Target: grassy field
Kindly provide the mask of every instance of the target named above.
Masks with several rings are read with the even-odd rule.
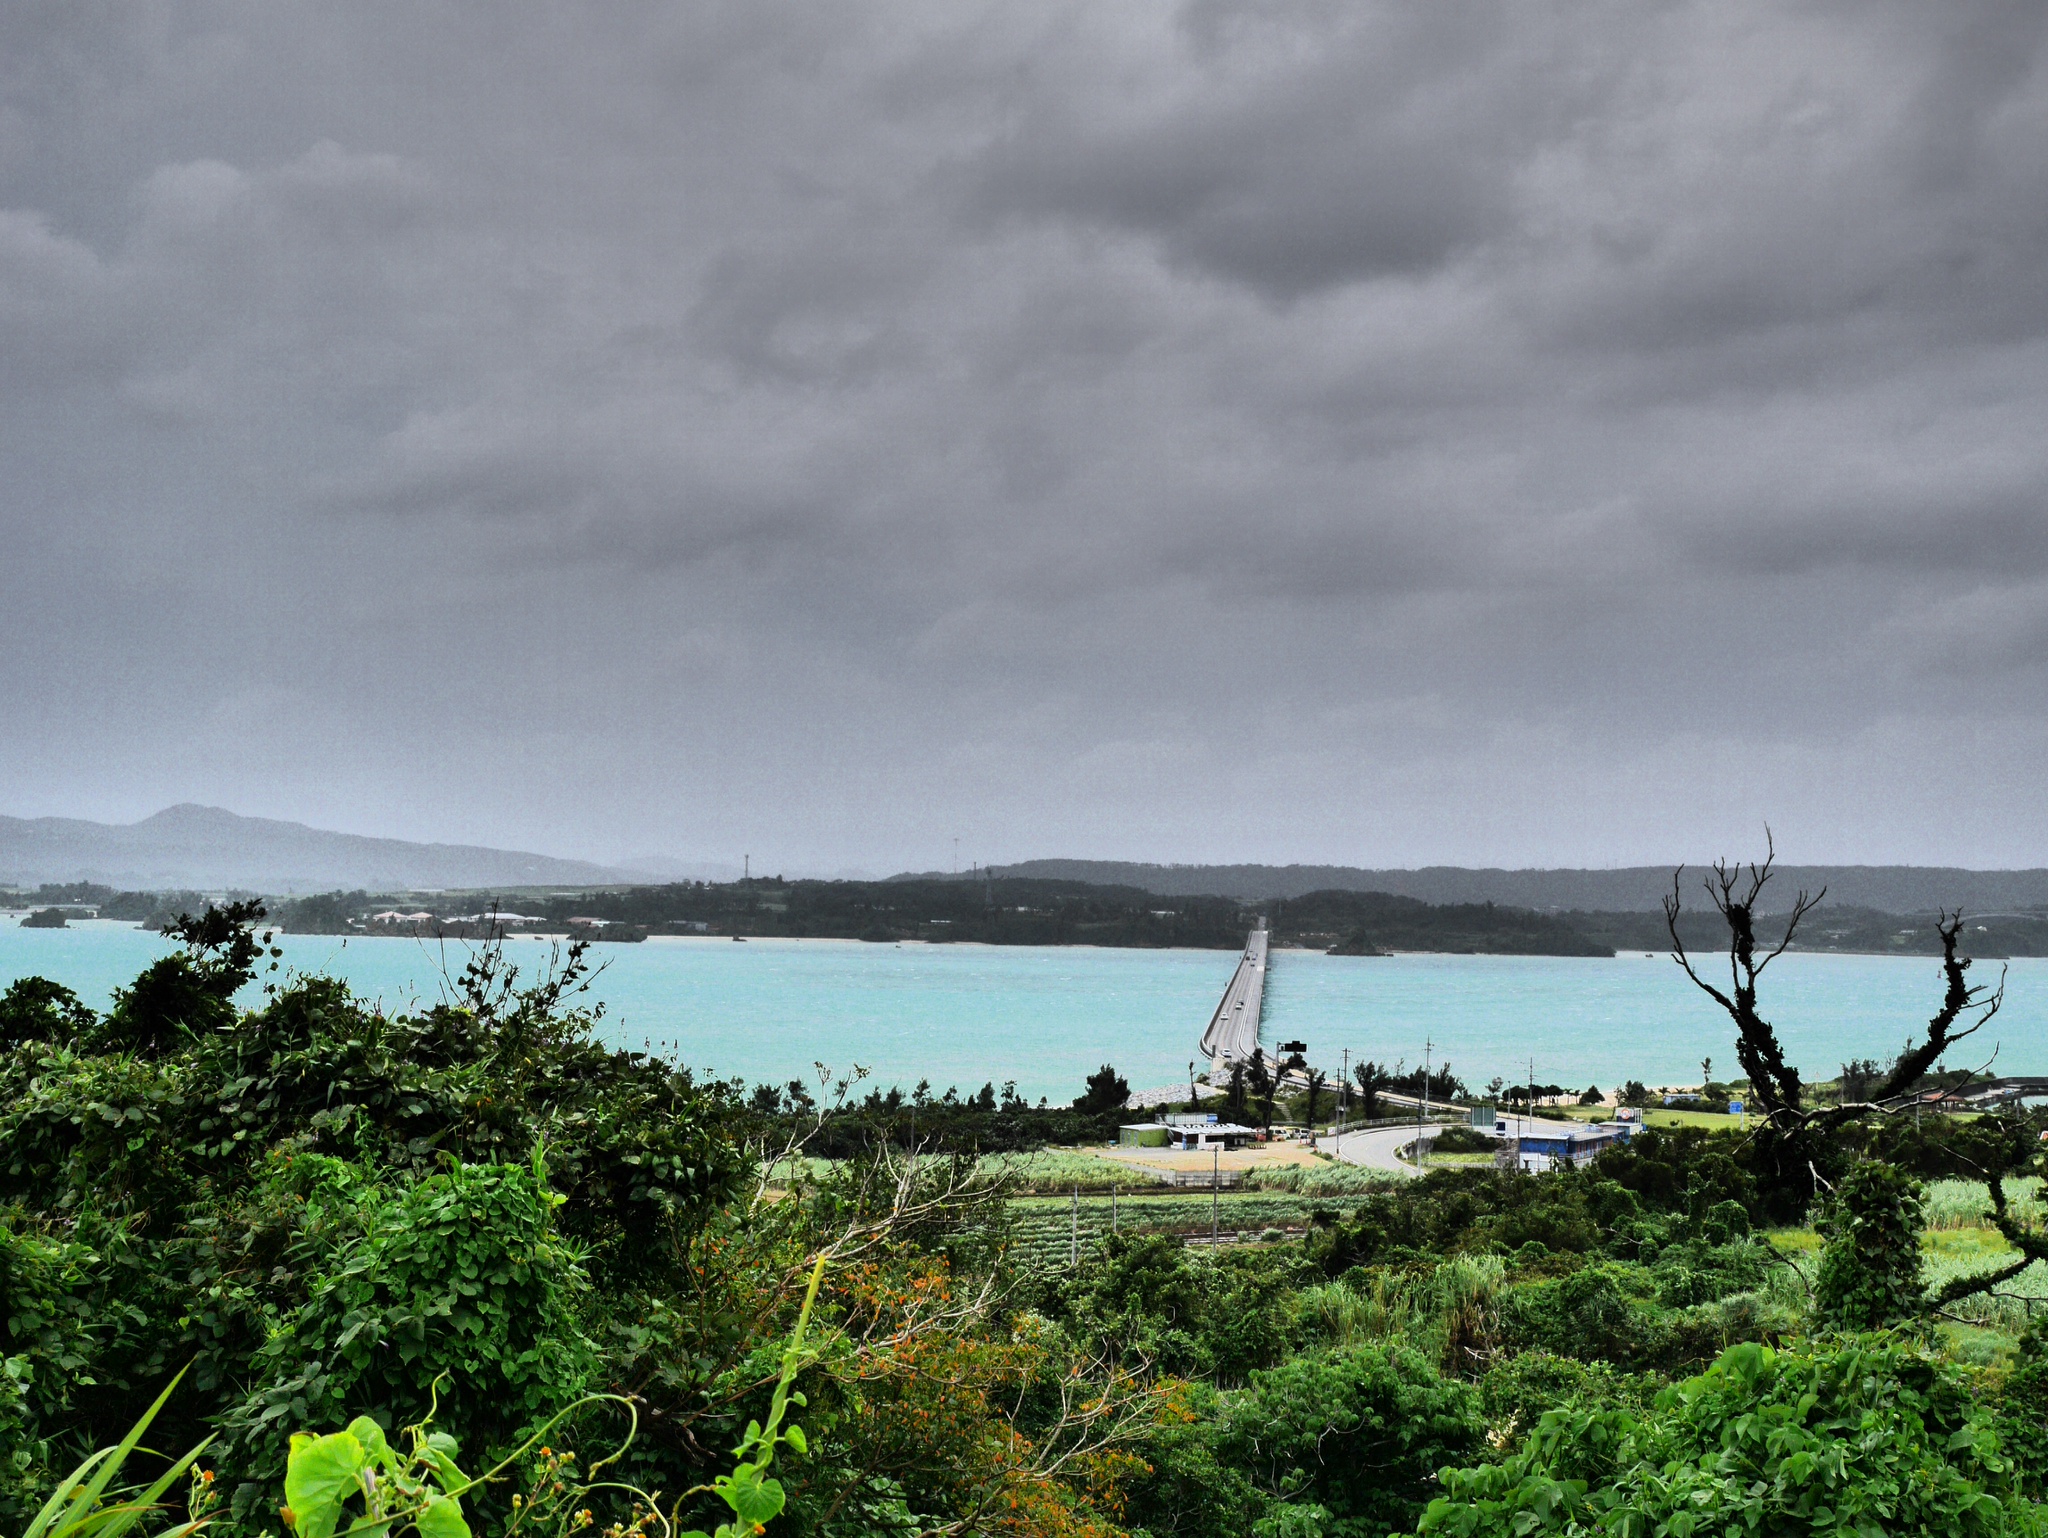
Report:
[[[1936,1182],[1929,1205],[1930,1225],[1922,1237],[1926,1281],[1932,1290],[1958,1277],[1990,1271],[2009,1261],[2016,1252],[1988,1223],[1971,1220],[1979,1208],[1988,1209],[1980,1187],[1968,1187],[1962,1182]],[[1998,1295],[1967,1298],[1951,1306],[1941,1331],[1972,1357],[2004,1352],[2033,1315],[2048,1317],[2048,1265],[2037,1263],[1998,1289]],[[1824,1242],[1811,1228],[1772,1230],[1766,1238],[1810,1283]]]
[[[1701,1111],[1659,1108],[1644,1110],[1643,1117],[1645,1124],[1654,1127],[1697,1127],[1715,1130],[1736,1130],[1746,1125],[1746,1119],[1735,1115]]]
[[[1744,1118],[1728,1114],[1673,1108],[1652,1108],[1641,1112],[1643,1125],[1669,1127],[1687,1126],[1721,1130],[1738,1129],[1744,1125]],[[1541,1117],[1592,1122],[1610,1120],[1616,1115],[1612,1107],[1539,1107],[1538,1113]]]
[[[1099,1156],[1086,1149],[1058,1148],[1023,1154],[985,1156],[979,1166],[987,1174],[1007,1180],[1020,1190],[1041,1194],[1131,1192],[1158,1188],[1145,1172]],[[1244,1172],[1243,1189],[1324,1197],[1364,1194],[1396,1177],[1321,1158],[1311,1164],[1258,1167]]]
[[[1102,1196],[1150,1192],[1163,1188],[1145,1173],[1081,1148],[1051,1148],[1028,1153],[984,1155],[977,1163],[978,1172],[1024,1194]],[[1363,1194],[1401,1177],[1319,1158],[1313,1164],[1261,1167],[1246,1172],[1242,1190],[1335,1199]],[[832,1169],[831,1160],[807,1159],[800,1161],[806,1174],[816,1180]]]

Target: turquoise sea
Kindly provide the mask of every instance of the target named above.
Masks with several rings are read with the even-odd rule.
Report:
[[[1236,961],[1232,952],[862,944],[858,942],[680,939],[595,948],[606,965],[591,994],[606,1005],[601,1032],[611,1043],[659,1051],[708,1074],[780,1083],[813,1073],[813,1062],[870,1068],[878,1082],[972,1088],[1012,1080],[1026,1097],[1072,1098],[1085,1074],[1107,1060],[1139,1088],[1185,1082],[1189,1058]],[[1734,1075],[1732,1028],[1664,956],[1602,959],[1427,955],[1356,959],[1279,950],[1269,971],[1264,1040],[1306,1039],[1316,1063],[1421,1061],[1426,1040],[1470,1084],[1503,1074],[1571,1085],[1697,1081],[1701,1057],[1712,1055],[1717,1077]],[[1924,1024],[1940,997],[1939,965],[1927,958],[1788,954],[1767,973],[1765,1004],[1793,1059],[1813,1077],[1830,1077],[1845,1058],[1888,1056]],[[120,923],[89,922],[63,930],[24,930],[0,917],[0,986],[34,973],[65,983],[97,1007],[167,946],[161,938]],[[387,1009],[439,998],[467,949],[394,939],[283,937],[286,969],[334,972]],[[2048,1073],[2048,959],[2011,962],[2005,1011],[1953,1060],[1975,1067],[1999,1044],[1996,1072]],[[514,960],[536,966],[548,955],[546,942],[510,941]],[[1995,982],[1998,963],[1980,963],[1977,976]]]

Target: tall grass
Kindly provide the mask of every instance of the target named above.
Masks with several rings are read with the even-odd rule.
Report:
[[[1343,1163],[1319,1162],[1309,1165],[1286,1165],[1257,1168],[1247,1172],[1246,1185],[1250,1189],[1324,1196],[1359,1195],[1400,1183],[1408,1177],[1389,1171],[1373,1170]]]
[[[1049,1148],[1027,1153],[984,1154],[977,1162],[977,1172],[1021,1192],[1068,1193],[1078,1189],[1084,1194],[1141,1188],[1152,1184],[1142,1171],[1131,1170],[1111,1160],[1083,1150]]]
[[[1991,1210],[1987,1189],[1981,1182],[1957,1180],[1938,1180],[1928,1185],[1925,1213],[1925,1226],[1934,1232],[1989,1227]],[[2040,1178],[2026,1177],[2005,1182],[2009,1208],[2022,1223],[2038,1223],[2043,1216]]]
[[[1336,1282],[1306,1288],[1296,1297],[1297,1318],[1328,1343],[1339,1347],[1389,1339],[1411,1345],[1453,1370],[1464,1370],[1471,1350],[1492,1335],[1494,1302],[1506,1273],[1503,1256],[1459,1254],[1422,1271],[1396,1275],[1376,1270],[1354,1285]]]
[[[1992,1227],[1989,1194],[1981,1181],[1943,1180],[1929,1183],[1925,1210],[1926,1240],[1925,1273],[1931,1289],[1955,1279],[1992,1270],[2011,1261],[2013,1250]],[[2048,1265],[2037,1263],[1997,1288],[1996,1296],[1982,1294],[1958,1300],[1946,1310],[1952,1317],[1986,1329],[2018,1334],[2034,1319],[2048,1319]],[[2008,1209],[2019,1222],[2038,1227],[2048,1214],[2040,1178],[2028,1177],[2006,1181]]]
[[[1946,1311],[1954,1318],[1987,1328],[2016,1333],[2025,1328],[2031,1318],[2048,1320],[2048,1264],[2036,1263],[2010,1280],[1999,1285],[1996,1295],[1977,1295],[1956,1301]],[[1980,1274],[2010,1263],[2015,1253],[1994,1230],[1950,1229],[1928,1234],[1924,1255],[1924,1274],[1931,1291],[1956,1278]]]

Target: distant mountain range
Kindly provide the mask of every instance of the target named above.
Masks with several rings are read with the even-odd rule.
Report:
[[[1383,892],[1438,904],[1499,903],[1546,911],[1654,912],[1671,889],[1673,867],[1645,866],[1609,869],[1476,869],[1453,867],[1378,869],[1314,865],[1166,865],[1048,858],[992,868],[995,875],[1137,887],[1163,896],[1223,895],[1252,901],[1296,897],[1315,891]],[[1798,866],[1780,865],[1765,893],[1765,911],[1784,911],[1802,888],[1813,893],[1825,886],[1829,904],[1907,915],[1958,905],[1975,915],[2048,909],[2048,869],[1974,871],[1956,868],[1897,866]],[[1706,868],[1696,863],[1687,867],[1682,894],[1687,907],[1705,905],[1700,883]]]
[[[615,884],[648,879],[593,863],[483,847],[374,838],[317,829],[299,823],[241,816],[218,808],[181,803],[134,824],[114,825],[69,818],[0,818],[0,883],[22,886],[87,881],[136,890],[191,889],[247,889],[274,895],[360,889],[375,891]]]
[[[494,848],[365,837],[184,803],[133,824],[113,825],[77,819],[0,817],[0,886],[93,882],[133,890],[250,890],[278,896],[356,889],[374,892],[647,885],[686,877],[728,879],[738,873],[650,858],[620,867]],[[1132,888],[1168,897],[1216,896],[1261,901],[1334,891],[1385,893],[1438,905],[1497,903],[1547,912],[1610,913],[1655,912],[1672,879],[1666,865],[1605,869],[1376,869],[1320,865],[1169,865],[1047,858],[991,868],[995,876]],[[1911,915],[1958,904],[1975,916],[2048,911],[2048,869],[1985,871],[1911,866],[1784,866],[1768,890],[1765,908],[1781,912],[1799,890],[1828,889],[1828,905]],[[1700,865],[1686,872],[1686,906],[1704,907]],[[981,875],[927,873],[892,880],[979,880]]]

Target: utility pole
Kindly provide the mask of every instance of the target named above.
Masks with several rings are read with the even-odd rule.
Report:
[[[1348,1091],[1350,1079],[1348,1064],[1348,1047],[1342,1049],[1342,1058],[1343,1070],[1340,1086],[1339,1129],[1348,1121]]]
[[[743,854],[743,882],[750,881],[750,854]]]
[[[1426,1162],[1426,1143],[1423,1133],[1423,1124],[1428,1115],[1430,1094],[1430,1058],[1434,1043],[1426,1038],[1422,1094],[1418,1114],[1418,1135],[1416,1145],[1416,1161],[1419,1168]]]
[[[1223,1152],[1218,1145],[1210,1145],[1208,1152],[1208,1248],[1217,1247],[1217,1220],[1223,1211]]]
[[[1528,1068],[1528,1081],[1521,1130],[1518,1134],[1516,1148],[1518,1170],[1522,1166],[1521,1151],[1522,1138],[1526,1133],[1526,1122],[1533,1118],[1533,1057],[1530,1057]]]

